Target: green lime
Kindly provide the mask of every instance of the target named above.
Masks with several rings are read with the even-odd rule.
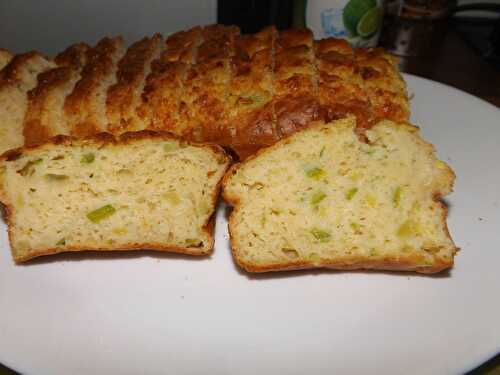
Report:
[[[362,17],[357,26],[357,32],[360,36],[364,38],[368,38],[377,32],[381,24],[382,18],[382,10],[379,6],[371,9],[366,13]]]
[[[377,0],[350,0],[344,8],[343,13],[343,21],[346,28],[353,36],[357,36],[357,27],[359,22],[368,11],[377,6]]]

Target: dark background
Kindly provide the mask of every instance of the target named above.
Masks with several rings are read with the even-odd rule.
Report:
[[[500,2],[494,2],[457,6],[455,1],[449,1],[449,9],[445,18],[439,20],[414,22],[420,31],[425,28],[427,35],[417,35],[421,39],[425,39],[426,46],[419,51],[418,56],[406,57],[402,55],[400,67],[401,71],[417,75],[447,84],[500,106]],[[305,0],[284,1],[278,0],[261,1],[257,0],[242,1],[226,0],[218,0],[217,18],[220,24],[236,24],[246,33],[253,33],[268,25],[275,24],[279,30],[294,27],[305,27]],[[380,40],[380,46],[390,49],[393,45],[394,36],[389,23],[390,19],[386,17]],[[470,12],[482,10],[485,17],[470,17]]]

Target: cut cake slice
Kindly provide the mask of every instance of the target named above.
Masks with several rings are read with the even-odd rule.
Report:
[[[212,145],[194,144],[181,141],[165,133],[143,132],[126,133],[118,138],[105,134],[81,140],[60,136],[40,146],[12,150],[0,158],[0,199],[5,206],[10,243],[14,260],[20,262],[42,255],[69,251],[92,250],[125,250],[148,249],[206,256],[212,252],[214,240],[212,216],[214,212],[221,180],[229,164],[229,159],[220,147]]]
[[[234,258],[241,267],[251,272],[322,267],[338,269],[367,269],[402,270],[432,273],[451,267],[456,248],[449,234],[446,223],[447,208],[439,199],[451,192],[455,176],[450,167],[436,158],[433,147],[421,138],[416,127],[404,123],[400,124],[385,120],[366,131],[366,142],[359,139],[355,131],[355,119],[348,118],[327,124],[317,123],[259,152],[242,163],[232,167],[223,180],[223,196],[234,208],[229,219],[229,230]]]

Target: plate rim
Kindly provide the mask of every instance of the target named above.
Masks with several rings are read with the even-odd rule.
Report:
[[[500,112],[500,108],[489,102],[454,86],[414,74],[401,72],[401,73],[405,80],[408,88],[409,86],[407,78],[416,82],[420,81],[426,85],[433,86],[440,86],[448,91],[455,91],[468,99],[471,99],[477,103],[481,103],[491,109]],[[500,354],[500,339],[497,348],[483,355],[477,356],[476,360],[471,360],[469,366],[465,366],[461,371],[467,373],[475,369],[491,360]],[[7,358],[0,358],[0,364],[10,370],[20,374],[32,374],[24,368],[23,364],[15,365]],[[500,122],[499,124],[499,134],[500,132]]]
[[[445,90],[455,91],[477,102],[490,107],[490,109],[495,110],[500,112],[500,108],[489,102],[479,97],[469,93],[461,89],[448,84],[410,73],[401,72],[407,83],[406,76],[417,81],[421,81],[428,85],[433,85],[442,86]],[[490,354],[486,354],[479,359],[473,364],[469,367],[464,369],[464,373],[467,373],[479,367],[495,357],[500,354],[500,339],[496,350],[495,348]]]

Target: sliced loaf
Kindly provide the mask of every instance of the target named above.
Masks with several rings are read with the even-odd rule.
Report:
[[[229,164],[229,159],[219,146],[187,143],[164,133],[142,132],[124,134],[118,138],[105,134],[82,140],[61,136],[40,146],[12,150],[0,159],[0,199],[5,206],[12,254],[15,261],[20,262],[42,255],[69,251],[92,250],[128,250],[147,249],[176,252],[194,255],[205,255],[211,253],[214,244],[212,218],[217,200],[220,182]]]
[[[250,272],[323,267],[341,269],[360,269],[409,270],[424,273],[437,272],[452,266],[456,248],[448,232],[446,221],[447,208],[439,199],[451,192],[455,176],[450,167],[435,157],[433,146],[422,139],[415,126],[382,121],[366,132],[366,141],[360,141],[355,131],[355,119],[348,118],[328,124],[318,123],[283,140],[231,168],[224,179],[223,196],[234,208],[229,219],[232,252],[238,264]]]

